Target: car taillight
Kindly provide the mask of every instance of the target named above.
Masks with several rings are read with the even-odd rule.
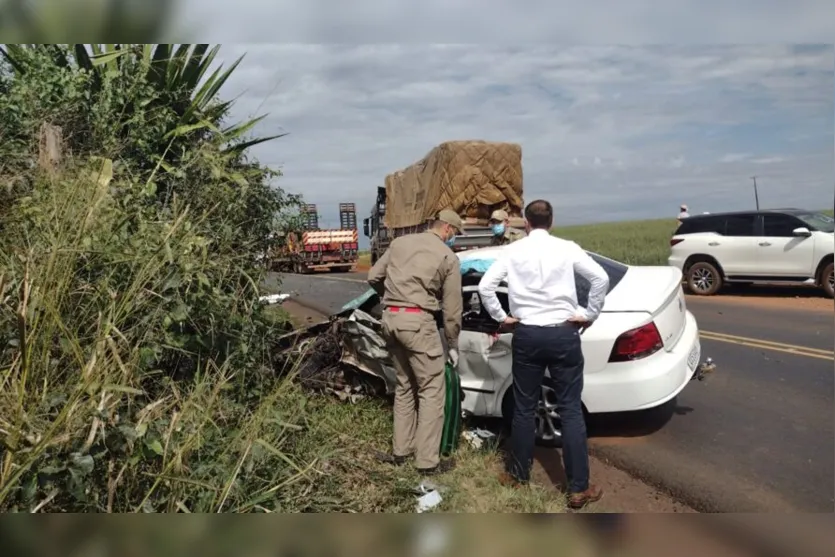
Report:
[[[620,335],[617,339],[610,355],[609,362],[618,362],[631,361],[647,357],[659,351],[663,346],[663,341],[655,324],[652,322],[635,329],[630,330]]]
[[[672,247],[684,241],[684,239],[682,238],[672,238],[670,241],[670,247]]]

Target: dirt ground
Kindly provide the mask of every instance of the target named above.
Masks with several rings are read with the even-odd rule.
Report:
[[[593,457],[590,461],[592,482],[601,486],[605,492],[603,500],[596,505],[596,510],[604,512],[633,513],[695,513],[693,509],[676,501],[662,492]],[[559,451],[551,449],[537,449],[532,479],[542,485],[551,486],[555,489],[561,489],[565,481],[565,476]],[[297,327],[323,320],[326,316],[293,300],[288,300],[283,303],[283,307],[294,319]]]
[[[628,474],[594,457],[590,457],[590,480],[604,489],[604,497],[594,510],[617,513],[696,513],[693,509],[677,501],[655,488],[635,479]],[[553,449],[538,448],[535,457],[535,461],[532,477],[538,483],[552,486],[556,489],[563,489],[565,478],[560,451]]]
[[[326,319],[326,316],[299,303],[291,299],[287,299],[282,305],[282,308],[290,314],[296,327],[303,327]]]
[[[807,286],[801,286],[795,287],[787,286],[755,285],[753,286],[729,286],[718,295],[708,298],[703,298],[737,305],[755,305],[760,307],[798,311],[835,312],[835,301],[825,297],[819,288]],[[701,298],[696,296],[688,295],[688,298]]]

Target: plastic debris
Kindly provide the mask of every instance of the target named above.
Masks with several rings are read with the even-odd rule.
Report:
[[[696,373],[694,374],[693,379],[700,381],[705,381],[709,375],[715,372],[716,366],[712,359],[713,358],[708,357],[704,362],[700,364]]]
[[[261,296],[258,301],[268,305],[280,304],[291,296],[288,294],[273,294],[271,295]]]
[[[485,443],[495,439],[496,435],[492,432],[481,428],[476,428],[464,432],[463,436],[468,443],[475,449],[481,449]]]
[[[418,498],[416,512],[419,513],[423,513],[438,506],[443,501],[441,494],[446,489],[429,480],[424,480],[417,486],[416,493],[421,496]]]
[[[419,513],[423,513],[436,507],[442,502],[442,497],[438,491],[432,491],[418,498],[418,502],[416,512]]]

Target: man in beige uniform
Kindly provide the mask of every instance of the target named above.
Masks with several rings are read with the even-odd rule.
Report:
[[[417,471],[427,475],[449,471],[454,465],[452,460],[440,461],[440,451],[445,405],[444,350],[434,314],[442,309],[445,335],[451,364],[458,365],[458,338],[461,327],[463,299],[459,260],[450,247],[457,234],[462,234],[462,219],[452,210],[443,210],[429,231],[396,238],[368,273],[368,283],[381,295],[384,307],[382,319],[383,332],[397,372],[398,384],[395,393],[393,454],[386,457],[389,462],[400,465],[414,454]]]
[[[507,212],[503,210],[496,210],[491,215],[489,223],[493,233],[492,245],[507,245],[526,236],[523,231],[509,226],[509,216]]]

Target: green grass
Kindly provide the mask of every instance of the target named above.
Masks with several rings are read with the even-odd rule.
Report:
[[[374,451],[389,451],[392,432],[392,416],[390,403],[377,399],[364,399],[353,404],[322,395],[307,396],[300,392],[298,396],[304,398],[305,416],[315,416],[315,420],[308,418],[308,430],[291,450],[297,459],[312,463],[315,489],[305,489],[302,481],[293,488],[306,495],[292,506],[306,511],[325,512],[333,511],[352,512],[412,512],[416,505],[416,496],[413,492],[421,480],[411,466],[396,467],[378,462],[374,457]],[[502,467],[500,455],[493,446],[476,451],[462,439],[454,470],[432,480],[444,488],[442,502],[436,511],[476,513],[539,512],[557,513],[565,511],[565,503],[559,492],[547,486],[533,485],[518,490],[502,486],[497,479]]]
[[[575,241],[585,249],[630,265],[665,265],[669,252],[669,239],[676,228],[676,221],[672,219],[651,220],[608,223],[553,228],[552,233],[557,236]]]

